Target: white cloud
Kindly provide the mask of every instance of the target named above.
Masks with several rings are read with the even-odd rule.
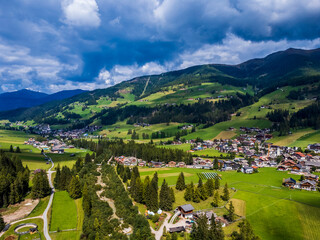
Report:
[[[76,26],[97,27],[100,25],[101,21],[100,19],[99,8],[95,0],[64,0],[62,3],[62,7],[65,17],[65,22],[70,25]]]
[[[108,85],[111,83],[110,75],[109,70],[108,72],[105,68],[101,70],[98,77],[98,80],[104,82]]]

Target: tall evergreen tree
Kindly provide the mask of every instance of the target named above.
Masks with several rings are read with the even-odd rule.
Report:
[[[11,144],[10,147],[9,152],[14,152],[13,146]]]
[[[229,192],[227,182],[224,187],[223,194],[223,199],[224,201],[228,201],[230,197],[229,194]]]
[[[61,174],[60,165],[59,163],[56,169],[56,174],[54,180],[54,184],[55,188],[60,189]]]
[[[70,197],[74,199],[80,198],[82,196],[81,185],[79,180],[77,176],[73,176],[70,182],[68,190]]]
[[[133,194],[134,198],[136,202],[141,203],[143,202],[143,185],[141,181],[140,177],[137,177],[136,179],[135,190]]]
[[[220,222],[216,223],[214,216],[213,216],[211,220],[210,228],[209,233],[209,240],[224,240],[224,232],[222,228],[222,226]]]
[[[143,201],[147,207],[148,209],[150,206],[150,191],[151,193],[150,177],[148,176],[144,179],[143,190]]]
[[[218,207],[219,201],[219,195],[218,191],[215,191],[213,201],[213,205],[214,207]]]
[[[201,215],[196,221],[196,224],[193,224],[192,230],[190,236],[191,240],[203,240],[201,239],[205,240],[209,239],[209,231],[208,227],[207,218],[205,215]]]
[[[17,145],[16,152],[17,153],[21,153],[20,147],[18,146]]]
[[[156,172],[153,177],[150,184],[151,185],[150,198],[150,209],[155,212],[159,209],[158,194],[158,176],[157,172]]]
[[[228,210],[228,214],[227,217],[230,222],[233,222],[235,219],[235,212],[234,214],[235,210],[232,202],[231,200],[229,206]]]
[[[172,203],[170,189],[165,179],[164,179],[160,190],[159,199],[159,205],[160,209],[167,211],[173,210],[172,209]]]
[[[34,199],[38,198],[42,198],[50,194],[51,192],[51,188],[50,188],[48,179],[47,175],[45,171],[42,170],[36,173],[35,174],[32,180],[33,184],[31,192],[31,197]]]
[[[194,186],[192,181],[189,185],[187,185],[184,195],[184,199],[187,201],[191,201],[193,199],[194,191]]]
[[[198,184],[197,190],[198,189],[200,193],[200,197],[202,200],[206,200],[208,197],[208,196],[205,186],[204,186],[202,181],[200,178]]]
[[[215,180],[215,189],[219,189],[220,187],[220,181],[218,177],[216,177]]]
[[[208,196],[211,196],[209,197],[213,196],[214,192],[214,184],[213,179],[210,178],[210,180],[209,178],[205,184],[205,186]]]
[[[87,183],[85,183],[83,189],[83,202],[82,202],[84,213],[88,216],[92,215],[91,214],[92,203],[91,202],[91,197],[88,191],[88,187]]]
[[[186,188],[184,175],[183,172],[181,172],[177,180],[176,187],[177,190],[181,191],[185,189]]]
[[[85,164],[86,164],[93,162],[91,161],[91,157],[89,153],[87,153],[85,157]]]
[[[192,201],[198,203],[201,201],[201,195],[199,189],[200,188],[196,188],[193,195]]]
[[[255,234],[249,222],[246,219],[239,223],[240,233],[239,233],[235,231],[231,234],[232,238],[232,239],[237,240],[259,240],[261,239],[257,236]]]

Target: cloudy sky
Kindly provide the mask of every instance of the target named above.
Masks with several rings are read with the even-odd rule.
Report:
[[[284,50],[290,47],[309,49],[320,47],[320,0],[151,0],[19,0],[11,0],[0,2],[0,92],[19,90],[25,88],[50,93],[62,90],[79,88],[91,90],[97,88],[104,88],[136,76],[159,73],[205,63],[219,63],[236,64],[255,57],[262,57],[277,50]]]

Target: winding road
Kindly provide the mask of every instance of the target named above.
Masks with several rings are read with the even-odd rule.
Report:
[[[48,158],[52,165],[47,172],[49,183],[50,186],[52,190],[51,193],[49,201],[47,206],[42,216],[44,222],[43,225],[43,233],[45,237],[47,240],[51,240],[51,238],[49,234],[48,225],[48,212],[52,204],[53,199],[55,190],[52,181],[52,173],[55,171],[52,171],[53,167],[54,167],[54,163],[51,158],[47,157],[44,153],[44,156]]]

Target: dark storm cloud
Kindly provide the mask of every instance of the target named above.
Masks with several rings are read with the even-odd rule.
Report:
[[[138,75],[151,74],[198,64],[215,62],[222,63],[237,63],[252,57],[261,57],[271,52],[290,47],[312,48],[319,47],[320,27],[320,0],[303,1],[293,0],[288,1],[232,0],[226,1],[196,0],[139,0],[135,1],[127,0],[118,1],[104,0],[32,0],[26,1],[12,0],[0,2],[0,61],[1,91],[15,90],[17,88],[30,87],[49,92],[65,89],[80,88],[92,89],[107,86]]]

